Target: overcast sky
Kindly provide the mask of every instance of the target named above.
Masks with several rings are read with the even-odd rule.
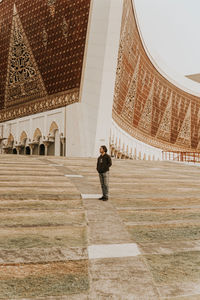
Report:
[[[136,8],[141,30],[147,46],[150,52],[156,60],[156,52],[161,58],[170,68],[183,75],[196,73],[200,73],[200,0],[135,0]]]

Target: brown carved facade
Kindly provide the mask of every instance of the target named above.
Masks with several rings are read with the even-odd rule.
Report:
[[[146,53],[140,37],[135,18],[132,0],[124,0],[121,34],[118,59],[113,110],[113,118],[118,125],[132,136],[146,143],[159,148],[170,151],[185,150],[194,151],[200,148],[200,98],[185,92],[174,85],[161,75],[151,62]]]
[[[0,3],[0,122],[15,118],[24,116],[67,105],[79,101],[79,94],[85,47],[87,29],[90,6],[90,0],[79,0],[75,1],[67,0],[39,0],[35,1],[27,0],[8,0]]]

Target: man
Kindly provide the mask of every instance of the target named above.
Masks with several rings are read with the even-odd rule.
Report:
[[[98,157],[97,164],[97,170],[99,174],[100,181],[103,195],[99,200],[107,201],[108,199],[109,180],[109,168],[111,167],[112,163],[111,157],[107,154],[107,149],[104,145],[100,147],[100,151],[99,149],[101,155]]]

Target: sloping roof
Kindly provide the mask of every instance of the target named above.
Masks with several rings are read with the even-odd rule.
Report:
[[[80,85],[85,45],[90,3],[91,0],[78,0],[74,1],[68,0],[8,0],[0,2],[0,110],[4,108],[11,107],[37,99],[75,89],[79,89]]]

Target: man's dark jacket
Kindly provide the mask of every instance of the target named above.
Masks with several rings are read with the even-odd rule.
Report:
[[[103,154],[105,155],[101,155],[98,157],[97,164],[97,171],[100,173],[104,173],[110,170],[108,169],[111,167],[112,163],[111,157],[107,154]]]

